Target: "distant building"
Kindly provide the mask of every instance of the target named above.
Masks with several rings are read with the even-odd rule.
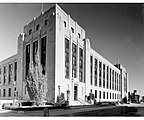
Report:
[[[17,54],[1,62],[0,63],[0,99],[2,100],[13,99],[15,92],[15,97],[20,100],[30,100],[27,90],[25,80],[28,73],[29,67],[29,62],[34,61],[34,53],[38,51],[43,69],[43,73],[47,76],[48,81],[47,82],[48,91],[46,95],[46,99],[50,102],[56,102],[57,96],[63,92],[64,98],[69,100],[70,105],[85,104],[89,98],[96,99],[97,102],[102,102],[106,101],[111,102],[117,101],[128,95],[129,88],[128,87],[128,75],[126,69],[120,64],[114,65],[107,60],[91,48],[90,40],[86,38],[85,34],[85,30],[81,27],[68,15],[56,4],[47,11],[43,13],[28,24],[24,26],[24,32],[19,35],[18,39]]]

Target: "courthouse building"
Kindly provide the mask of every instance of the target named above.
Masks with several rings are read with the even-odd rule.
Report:
[[[28,93],[25,80],[28,73],[29,67],[29,63],[35,60],[34,56],[35,52],[39,52],[40,61],[43,69],[42,73],[46,75],[47,79],[47,85],[48,91],[46,94],[46,100],[55,103],[59,94],[63,93],[66,100],[69,100],[70,105],[85,104],[87,100],[90,93],[93,93],[95,98],[97,102],[101,102],[105,101],[112,102],[120,100],[125,96],[127,96],[128,90],[128,75],[126,69],[120,64],[114,65],[107,60],[91,48],[90,40],[86,37],[85,33],[86,31],[79,25],[67,14],[56,4],[47,11],[41,14],[36,18],[34,18],[31,22],[24,26],[23,34],[22,32],[18,38],[17,50],[17,54],[5,60],[0,62],[0,100],[11,100],[15,98],[19,100],[30,100]]]

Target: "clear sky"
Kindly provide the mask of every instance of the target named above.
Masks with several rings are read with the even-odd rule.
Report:
[[[144,32],[143,19],[142,4],[84,4],[62,4],[62,3],[58,5],[60,5],[65,12],[69,14],[74,20],[78,22],[78,24],[86,30],[86,37],[90,39],[92,47],[95,50],[103,56],[113,64],[117,63],[117,59],[119,58],[119,62],[123,64],[123,66],[127,69],[129,76],[129,81],[130,91],[135,89],[144,95],[144,49]],[[0,7],[0,61],[13,55],[17,53],[17,43],[18,35],[23,32],[23,26],[31,21],[35,17],[40,16],[41,8],[41,4],[33,4],[35,3],[29,4],[2,4],[1,2]],[[44,11],[46,11],[53,4],[44,4]]]

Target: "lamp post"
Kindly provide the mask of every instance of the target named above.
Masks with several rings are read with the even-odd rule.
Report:
[[[13,106],[15,106],[15,97],[17,92],[14,90],[14,94],[13,101]],[[16,83],[16,82],[14,80],[13,85],[14,87]]]

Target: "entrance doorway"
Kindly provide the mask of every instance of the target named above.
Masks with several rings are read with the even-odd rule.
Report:
[[[74,85],[74,100],[78,100],[77,96],[78,98],[78,86],[76,85]]]

